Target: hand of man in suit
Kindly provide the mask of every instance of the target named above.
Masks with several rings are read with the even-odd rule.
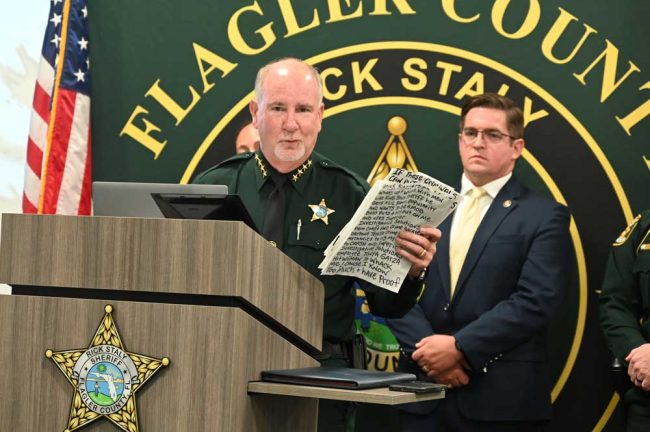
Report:
[[[452,388],[457,388],[468,384],[470,380],[469,377],[461,365],[457,365],[436,375],[431,375],[437,383],[448,385]]]
[[[628,374],[634,385],[641,388],[646,391],[650,391],[650,343],[646,343],[632,350],[625,360],[628,362]]]
[[[456,347],[456,342],[454,337],[449,335],[436,334],[422,339],[415,345],[416,349],[413,353],[412,358],[428,375],[435,376],[456,366],[461,367],[465,356]]]

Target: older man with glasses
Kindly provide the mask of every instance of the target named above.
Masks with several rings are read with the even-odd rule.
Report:
[[[513,432],[540,431],[551,417],[551,384],[549,380],[547,328],[566,291],[570,273],[571,246],[569,236],[570,215],[566,207],[532,192],[514,178],[512,171],[524,148],[523,112],[509,99],[495,94],[485,94],[470,98],[462,107],[458,145],[463,171],[459,189],[464,198],[455,214],[440,226],[443,235],[429,269],[425,290],[418,302],[404,318],[388,321],[402,347],[400,369],[418,374],[423,379],[431,379],[449,386],[445,400],[402,406],[400,415],[403,431],[509,431]]]

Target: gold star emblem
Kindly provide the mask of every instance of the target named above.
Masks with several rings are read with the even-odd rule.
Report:
[[[294,170],[294,173],[292,177],[292,180],[294,183],[298,181],[301,177],[304,174],[308,171],[309,167],[311,167],[312,163],[311,159],[309,159],[298,168],[298,169]]]
[[[312,210],[313,214],[310,222],[317,220],[321,220],[328,226],[328,216],[336,211],[335,210],[328,208],[326,204],[324,199],[321,199],[321,202],[317,205],[313,204],[307,206]]]
[[[268,173],[265,165],[261,158],[260,158],[258,154],[255,154],[255,159],[259,170],[263,178],[267,177]]]
[[[103,416],[126,432],[139,432],[135,394],[162,366],[168,366],[170,362],[168,358],[158,359],[126,351],[112,317],[112,305],[106,305],[105,313],[88,348],[62,351],[47,350],[45,355],[54,362],[74,388],[74,392],[66,432],[71,432],[88,425]]]

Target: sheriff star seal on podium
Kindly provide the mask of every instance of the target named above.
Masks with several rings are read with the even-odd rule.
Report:
[[[169,358],[158,359],[126,351],[120,337],[112,317],[112,305],[106,305],[105,314],[88,348],[55,352],[51,350],[46,350],[46,357],[51,359],[64,374],[74,389],[68,424],[64,432],[71,432],[86,426],[101,417],[105,417],[125,432],[139,432],[135,393],[162,367],[170,364]]]

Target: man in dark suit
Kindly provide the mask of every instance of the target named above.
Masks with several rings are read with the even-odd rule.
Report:
[[[522,111],[509,99],[493,93],[470,98],[462,108],[458,145],[464,172],[459,189],[464,198],[453,217],[446,220],[440,227],[443,234],[430,267],[426,288],[418,302],[404,318],[388,321],[402,347],[400,370],[413,372],[449,386],[445,400],[402,406],[400,413],[403,431],[538,431],[551,416],[550,380],[548,374],[548,344],[546,334],[550,319],[564,297],[570,273],[571,244],[569,234],[570,215],[565,206],[536,195],[512,177],[512,171],[524,148]]]

